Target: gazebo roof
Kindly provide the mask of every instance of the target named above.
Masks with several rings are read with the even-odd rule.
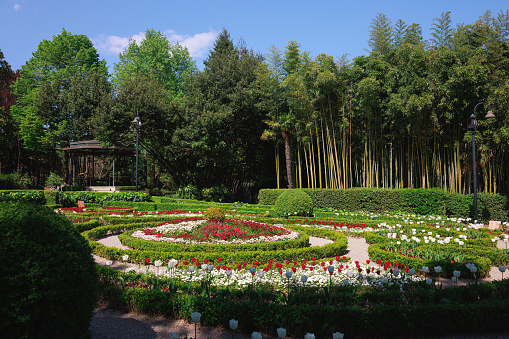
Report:
[[[85,154],[102,155],[106,155],[110,153],[114,153],[118,154],[120,153],[127,154],[135,152],[135,148],[115,144],[111,146],[106,148],[102,147],[100,141],[96,140],[88,140],[82,141],[71,142],[69,147],[63,149],[63,151],[69,151],[73,153]]]

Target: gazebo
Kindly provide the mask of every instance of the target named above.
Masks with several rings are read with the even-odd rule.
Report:
[[[118,176],[115,171],[115,162],[118,158],[135,156],[136,148],[116,144],[109,147],[102,147],[100,141],[96,140],[81,141],[71,142],[69,147],[63,149],[63,151],[69,154],[68,176],[70,185],[82,184],[87,190],[100,191],[114,191],[117,185],[125,185],[127,180],[132,186],[133,175],[127,176]],[[107,181],[96,178],[96,159],[104,168],[106,155],[112,157],[112,169],[107,165]]]

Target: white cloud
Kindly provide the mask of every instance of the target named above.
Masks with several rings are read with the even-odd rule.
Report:
[[[13,8],[14,8],[15,11],[21,10],[21,8],[22,8],[20,4],[14,4]]]
[[[189,35],[180,35],[171,29],[163,32],[171,43],[178,43],[187,47],[192,58],[201,58],[211,47],[217,36],[218,32],[211,30],[205,33],[199,33],[191,36]],[[138,45],[144,39],[145,33],[141,32],[130,37],[109,36],[101,35],[96,39],[92,39],[92,41],[99,52],[109,55],[113,54],[117,55],[122,52],[128,44],[130,39],[134,39]]]
[[[96,39],[91,39],[96,48],[101,52],[108,55],[113,55],[111,54],[117,55],[122,52],[129,43],[130,39],[134,40],[139,44],[143,39],[145,35],[142,31],[138,34],[136,34],[130,37],[109,36],[101,35]]]
[[[213,44],[219,32],[212,30],[206,33],[199,33],[192,36],[186,35],[182,35],[176,34],[176,32],[171,30],[167,30],[165,34],[170,42],[174,43],[179,42],[179,44],[183,45],[187,47],[192,58],[202,58],[205,52],[207,52]]]

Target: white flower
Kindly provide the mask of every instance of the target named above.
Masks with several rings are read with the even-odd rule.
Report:
[[[381,279],[381,283],[384,284],[384,285],[388,283],[388,278],[386,277],[382,277]]]
[[[225,273],[226,273],[227,276],[231,276],[232,272],[232,270],[231,269],[227,269]]]
[[[125,255],[123,255],[122,258],[123,261],[128,261],[129,257],[127,254]]]
[[[304,337],[304,339],[315,339],[315,335],[311,333],[307,333]]]
[[[333,332],[333,339],[342,339],[344,338],[344,334],[339,332],[335,332],[334,334]]]
[[[162,265],[162,261],[160,260],[156,260],[154,263],[154,264],[156,267],[160,267]]]
[[[441,266],[438,266],[434,267],[435,274],[436,273],[440,273],[442,270]]]
[[[249,270],[251,273],[252,274],[254,274],[256,270],[256,268],[254,267],[250,267]]]
[[[177,266],[178,261],[175,259],[173,259],[168,262],[168,266],[173,268],[173,266],[174,268],[176,264]]]
[[[230,329],[235,330],[237,329],[238,325],[238,320],[232,319],[228,321],[230,322],[229,323]]]
[[[198,312],[193,312],[195,313],[191,313],[191,317],[192,321],[196,323],[200,322],[201,314]]]
[[[290,271],[286,272],[285,276],[286,274],[286,278],[290,279],[292,277],[292,273],[293,272]]]
[[[453,276],[451,279],[453,282],[453,283],[457,283],[458,281],[458,277]]]
[[[409,269],[408,271],[408,275],[413,276],[415,273],[415,269]]]
[[[278,338],[285,338],[286,334],[286,329],[282,328],[278,328],[277,330]]]
[[[461,273],[460,271],[454,270],[453,272],[453,276],[457,278],[459,278]]]
[[[301,281],[302,283],[306,283],[306,282],[308,278],[308,276],[304,275],[301,276]]]
[[[504,266],[500,266],[499,269],[499,271],[503,273],[504,272],[506,271],[506,267]]]
[[[194,271],[195,273],[195,266],[189,266],[188,268],[189,272],[193,273]]]
[[[394,276],[398,276],[400,272],[399,269],[393,269],[393,274]]]
[[[327,269],[329,273],[333,273],[334,271],[334,266],[331,265],[327,267]]]
[[[262,270],[261,270],[257,273],[259,277],[259,278],[263,278],[265,274],[266,273]]]
[[[252,339],[262,339],[262,336],[260,332],[253,332],[251,336]]]
[[[432,279],[431,278],[427,278],[426,280],[426,284],[429,285],[433,284],[432,283]]]
[[[202,270],[207,270],[208,266],[207,264],[202,264],[201,267]]]

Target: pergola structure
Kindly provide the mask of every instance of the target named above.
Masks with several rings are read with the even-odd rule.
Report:
[[[69,165],[68,170],[69,176],[69,180],[72,185],[76,185],[76,181],[81,181],[82,185],[87,187],[94,186],[105,186],[116,187],[116,180],[121,179],[115,173],[115,160],[119,157],[134,156],[135,152],[135,148],[121,145],[115,145],[105,148],[101,146],[100,141],[96,140],[88,140],[84,141],[71,142],[69,147],[62,150],[69,153]],[[95,177],[95,173],[96,157],[113,156],[113,164],[112,175],[108,177],[108,185],[97,185],[97,181]],[[130,177],[132,182],[132,174]]]

